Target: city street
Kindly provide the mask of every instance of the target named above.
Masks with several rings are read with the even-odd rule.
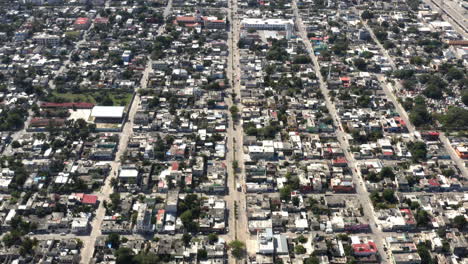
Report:
[[[452,24],[455,30],[465,38],[468,38],[468,27],[466,10],[453,0],[446,1],[436,0],[425,0],[424,2],[430,6],[433,10],[440,11],[444,19]]]
[[[399,101],[398,101],[394,91],[391,90],[388,83],[386,79],[383,75],[378,75],[378,79],[384,91],[387,96],[393,103],[398,113],[403,119],[406,122],[408,130],[413,137],[414,140],[417,130],[411,122],[410,122],[408,114]],[[451,158],[455,163],[461,172],[464,177],[468,177],[468,171],[465,165],[463,160],[458,156],[447,138],[444,133],[440,133],[439,138],[445,149],[447,153],[449,153]],[[393,69],[398,69],[392,57],[388,53],[377,38],[371,28],[364,22],[365,27],[369,31],[372,38],[378,46],[381,52],[387,59],[390,63]],[[397,91],[402,89],[400,82],[396,82],[396,86],[395,90]]]
[[[229,242],[236,239],[245,242],[249,239],[247,227],[247,219],[245,211],[245,192],[237,190],[237,183],[244,187],[245,179],[243,148],[243,130],[240,122],[234,122],[232,116],[229,111],[229,126],[227,130],[228,144],[228,150],[226,160],[228,171],[228,193],[225,197],[229,211],[229,232],[224,238]],[[229,109],[235,105],[241,114],[243,105],[234,103],[240,96],[240,92],[241,86],[239,80],[241,73],[239,63],[239,50],[237,46],[239,35],[239,25],[237,22],[237,1],[229,1],[229,6],[227,9],[230,25],[228,42],[229,52],[227,71],[227,75],[230,79],[231,85],[230,93],[235,94],[238,98],[229,97],[225,100]],[[235,160],[238,165],[237,173],[234,171],[233,164]],[[235,259],[229,255],[229,263],[235,263]]]
[[[129,121],[124,123],[122,131],[120,134],[120,139],[117,152],[115,156],[115,160],[111,163],[111,170],[109,175],[106,179],[105,183],[98,195],[98,199],[100,202],[94,218],[91,224],[91,234],[88,236],[80,238],[83,242],[84,247],[82,248],[81,255],[81,263],[86,264],[90,263],[94,253],[94,249],[97,237],[101,235],[100,227],[101,227],[105,214],[104,201],[108,201],[110,195],[113,191],[111,184],[112,179],[117,177],[123,155],[125,153],[128,142],[133,132],[133,121],[139,105],[140,103],[140,98],[137,92],[135,90],[134,99],[128,110],[127,117]],[[140,86],[142,89],[146,89],[149,75],[152,69],[152,62],[148,55],[147,64],[142,77]],[[170,12],[172,4],[172,0],[169,1],[164,11],[164,16],[166,19]],[[163,31],[162,26],[158,32],[160,35]]]
[[[2,166],[0,176],[2,263],[144,264],[153,263],[248,264],[335,264],[367,263],[402,264],[465,263],[468,220],[466,209],[468,166],[468,4],[465,0],[381,1],[249,1],[227,0],[194,1],[156,0],[23,0],[3,1],[0,60],[0,106]]]
[[[336,129],[335,131],[339,142],[343,150],[353,177],[357,196],[358,196],[364,211],[364,215],[369,219],[369,223],[371,227],[374,241],[378,248],[379,253],[381,257],[381,263],[388,263],[387,254],[384,248],[384,243],[385,235],[377,226],[373,207],[369,197],[369,194],[364,186],[364,181],[360,172],[357,168],[357,164],[353,156],[349,150],[349,145],[346,133],[342,131],[341,126],[341,121],[340,121],[334,105],[331,100],[327,86],[320,71],[320,65],[315,55],[311,44],[307,37],[307,33],[305,29],[295,0],[293,2],[293,6],[295,18],[295,22],[301,37],[304,41],[305,46],[314,64],[316,76],[318,77],[321,91],[324,96],[326,106],[333,119],[334,125]]]

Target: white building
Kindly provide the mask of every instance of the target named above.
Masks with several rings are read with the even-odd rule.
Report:
[[[274,235],[271,228],[267,228],[263,231],[257,233],[257,245],[258,247],[257,254],[270,255],[274,254],[279,255],[286,255],[289,253],[287,243],[286,237],[283,235]]]
[[[3,168],[0,172],[0,190],[5,191],[7,191],[9,186],[13,179],[16,173],[8,168]]]
[[[257,236],[258,252],[260,254],[264,254],[268,255],[269,254],[273,254],[275,249],[274,242],[273,232],[271,228],[267,228],[266,230],[262,232],[258,232]]]
[[[292,29],[294,24],[293,20],[289,19],[266,19],[250,18],[246,18],[241,21],[241,26],[246,29],[267,30],[285,30]]]
[[[84,234],[88,232],[89,230],[90,225],[89,224],[89,219],[85,217],[80,217],[78,218],[74,218],[71,225],[71,229],[73,233],[78,234]]]
[[[120,182],[124,184],[131,183],[129,184],[134,184],[138,182],[138,180],[139,172],[137,168],[131,167],[122,167],[120,171],[119,170],[119,175],[118,177]]]
[[[54,35],[43,33],[38,33],[33,36],[33,40],[38,44],[40,45],[44,45],[57,46],[60,42],[60,37],[56,35]]]
[[[144,233],[150,232],[154,231],[154,227],[151,223],[151,219],[152,213],[150,209],[148,209],[148,205],[146,203],[144,204],[140,204],[138,208],[138,214],[136,222],[135,229],[137,232]]]
[[[269,30],[274,31],[279,30],[288,32],[287,33],[288,40],[291,36],[294,27],[294,23],[292,19],[270,19],[248,18],[244,18],[241,23],[242,28],[246,29],[265,30]]]
[[[124,116],[124,111],[125,107],[121,106],[94,106],[91,112],[91,117],[94,118],[95,123],[120,123],[122,120]]]

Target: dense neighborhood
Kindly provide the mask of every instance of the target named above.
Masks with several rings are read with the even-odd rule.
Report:
[[[64,263],[148,264],[155,263],[349,264],[362,263],[427,264],[462,264],[468,262],[468,36],[467,1],[405,0],[371,1],[326,0],[13,0],[0,2],[0,262],[10,264],[37,263],[47,264]]]

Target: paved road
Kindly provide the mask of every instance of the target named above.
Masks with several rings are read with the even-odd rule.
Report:
[[[455,30],[465,38],[468,38],[468,26],[467,19],[468,17],[465,12],[466,12],[464,8],[459,5],[454,1],[434,0],[424,0],[424,2],[430,6],[434,10],[441,11],[442,16],[446,21],[450,22]]]
[[[243,151],[243,131],[241,123],[234,123],[231,115],[229,111],[229,127],[227,131],[228,143],[228,153],[226,159],[228,170],[228,186],[229,192],[225,199],[230,212],[229,223],[229,231],[225,238],[228,242],[236,239],[245,242],[249,238],[248,234],[247,221],[245,210],[245,193],[237,190],[236,186],[238,183],[243,186],[245,182],[245,175]],[[241,90],[240,79],[239,51],[237,44],[239,37],[239,26],[237,18],[237,0],[230,0],[227,10],[230,24],[228,43],[230,56],[228,57],[227,74],[231,83],[231,87],[230,92],[236,94],[239,99]],[[240,113],[242,110],[242,105],[234,102],[232,97],[228,97],[226,101],[229,108],[236,105]],[[232,165],[235,160],[238,164],[238,172],[235,173]],[[235,259],[230,256],[229,263],[235,263]],[[237,206],[237,219],[235,216],[235,203]]]
[[[55,76],[57,76],[63,72],[71,62],[71,58],[74,53],[80,49],[80,46],[88,41],[88,35],[90,31],[94,28],[94,20],[92,20],[92,22],[89,28],[85,30],[83,34],[83,38],[74,44],[73,49],[69,54],[67,58],[63,63],[57,72],[55,72]],[[51,79],[48,83],[49,87],[50,90],[55,91],[56,87],[54,80],[55,79]],[[96,17],[100,17],[99,13]]]
[[[16,141],[22,138],[25,133],[26,133],[26,129],[28,128],[33,115],[32,109],[28,111],[28,116],[24,124],[24,126],[21,130],[14,132],[11,136],[11,140],[10,144],[7,145],[3,152],[4,157],[5,156],[9,156],[13,155],[13,149],[11,145],[11,142]]]
[[[416,132],[418,131],[410,121],[408,113],[406,111],[397,99],[395,95],[395,91],[390,88],[383,75],[378,75],[377,77],[382,86],[383,89],[388,98],[392,101],[396,109],[399,114],[407,124],[408,131],[413,135],[413,140]],[[440,135],[440,140],[447,153],[451,156],[452,162],[453,160],[460,170],[461,174],[466,178],[468,177],[468,171],[463,160],[457,155],[454,149],[451,145],[448,139],[443,132]],[[397,65],[395,64],[393,59],[388,53],[376,37],[372,29],[366,24],[368,23],[362,22],[366,28],[371,34],[371,36],[376,44],[377,44],[381,52],[387,59],[390,63],[393,69],[397,69]],[[402,90],[401,84],[397,80],[396,85],[396,90]]]
[[[136,96],[133,102],[128,115],[130,121],[124,124],[124,128],[120,134],[120,139],[115,159],[111,164],[111,170],[109,175],[106,179],[103,187],[98,196],[100,203],[93,220],[91,224],[92,229],[90,236],[83,238],[84,246],[81,253],[82,257],[81,263],[86,264],[90,263],[94,252],[94,248],[96,240],[101,234],[100,228],[102,224],[105,214],[104,201],[109,201],[109,195],[113,193],[113,188],[111,185],[111,180],[117,176],[121,163],[121,159],[126,149],[129,139],[132,134],[133,120],[140,101],[138,96]]]
[[[79,263],[86,264],[91,263],[94,254],[94,250],[96,239],[102,234],[100,229],[105,215],[104,201],[109,201],[109,196],[113,191],[111,184],[111,180],[117,176],[121,163],[121,159],[127,147],[129,139],[133,132],[133,121],[139,105],[140,103],[140,96],[135,92],[135,97],[128,113],[128,122],[125,123],[122,131],[120,134],[120,139],[117,153],[115,159],[111,164],[111,171],[109,177],[107,177],[103,187],[98,195],[98,199],[100,203],[92,223],[91,224],[92,229],[90,236],[82,238],[84,246],[81,252],[81,262]],[[148,61],[142,77],[140,87],[144,89],[147,87],[149,73],[152,71],[152,62],[148,55]],[[164,12],[165,19],[169,15],[172,5],[172,0],[169,1]],[[159,34],[163,33],[161,27],[158,32]]]
[[[346,133],[343,132],[340,120],[335,107],[331,100],[327,86],[320,71],[320,65],[315,55],[311,44],[308,40],[306,31],[297,7],[296,0],[293,0],[293,6],[296,25],[314,65],[316,76],[318,77],[321,91],[325,99],[325,103],[330,115],[332,116],[334,124],[337,129],[335,130],[339,142],[344,152],[353,176],[353,182],[355,183],[356,193],[361,202],[364,210],[364,214],[369,220],[373,235],[373,239],[377,246],[381,257],[381,263],[388,263],[386,251],[384,249],[384,242],[385,234],[376,226],[376,220],[372,204],[369,197],[369,194],[364,186],[364,182],[362,176],[357,168],[357,164],[353,156],[350,152],[349,144]]]

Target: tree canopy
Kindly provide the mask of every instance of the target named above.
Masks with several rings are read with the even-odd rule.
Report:
[[[232,255],[237,259],[238,259],[242,258],[245,254],[245,246],[244,242],[238,240],[234,240],[229,243],[229,247],[231,250]]]

